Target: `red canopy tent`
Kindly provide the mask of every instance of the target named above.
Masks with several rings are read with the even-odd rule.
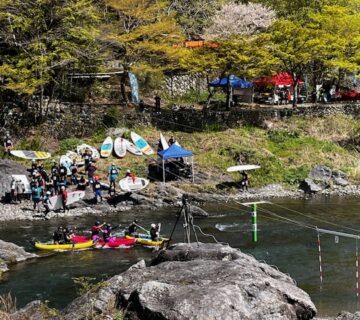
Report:
[[[254,84],[258,86],[265,86],[269,85],[282,86],[293,86],[294,84],[292,77],[289,73],[285,72],[282,72],[275,75],[270,76],[262,78],[258,80],[253,81]],[[298,84],[302,84],[304,83],[301,79],[298,83]]]

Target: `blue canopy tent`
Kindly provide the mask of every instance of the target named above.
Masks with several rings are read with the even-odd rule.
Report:
[[[228,87],[228,83],[229,81],[229,86],[233,88],[239,88],[243,89],[248,88],[252,88],[253,86],[253,84],[252,83],[242,79],[233,75],[228,76],[230,77],[225,77],[221,79],[214,80],[209,83],[209,86],[214,87],[224,87],[224,88]]]
[[[242,79],[231,74],[230,76],[215,80],[211,81],[209,84],[210,87],[219,88],[226,88],[227,94],[227,104],[229,108],[233,95],[235,98],[236,104],[239,100],[243,102],[252,102],[253,98],[253,89],[254,85],[252,83]]]
[[[193,154],[192,152],[182,148],[182,147],[176,144],[172,144],[169,148],[158,152],[159,157],[162,159],[163,179],[164,184],[165,182],[165,161],[170,159],[179,158],[192,157],[191,168],[192,178],[192,182],[194,182],[194,171],[193,158]]]

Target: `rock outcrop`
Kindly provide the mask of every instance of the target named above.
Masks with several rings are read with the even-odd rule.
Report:
[[[38,256],[37,255],[30,253],[26,252],[23,248],[16,245],[12,243],[0,240],[0,277],[2,272],[8,271],[8,265],[11,264],[21,262],[30,259],[36,258]]]
[[[207,319],[310,319],[314,317],[317,311],[307,294],[296,286],[291,278],[270,266],[260,262],[236,249],[218,244],[190,244],[178,244],[165,251],[161,251],[153,261],[151,267],[146,267],[143,260],[125,272],[108,280],[106,285],[101,287],[97,292],[86,294],[75,300],[62,312],[61,319],[71,320],[84,319],[92,312],[105,319],[114,317],[118,312],[122,312],[125,319],[133,320],[144,319]]]

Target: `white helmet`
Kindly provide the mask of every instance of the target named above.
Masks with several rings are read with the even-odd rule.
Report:
[[[151,228],[155,228],[156,226],[156,224],[152,223],[151,226]]]
[[[126,173],[130,173],[132,172],[128,169],[127,168]]]
[[[49,191],[46,192],[48,193],[46,194],[51,195],[51,192]]]

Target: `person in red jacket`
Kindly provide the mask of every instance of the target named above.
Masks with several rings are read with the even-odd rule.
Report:
[[[68,193],[65,188],[65,186],[62,186],[61,189],[62,202],[63,208],[63,212],[66,212],[64,211],[69,210],[66,204],[67,203]]]

